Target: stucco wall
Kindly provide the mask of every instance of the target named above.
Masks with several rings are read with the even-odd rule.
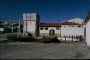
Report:
[[[27,32],[31,33],[35,33],[35,22],[37,21],[24,21],[24,30],[23,30],[25,35],[28,35],[26,34]]]
[[[36,20],[36,13],[24,13],[23,16],[23,20]]]
[[[35,22],[37,21],[28,21],[27,24],[27,32],[35,33],[35,24],[36,26]]]
[[[43,29],[45,30],[40,30],[40,33],[49,33],[49,30],[54,29],[55,31],[55,33],[60,33],[60,30],[56,30],[56,27],[48,27],[48,30]],[[44,26],[43,28],[45,28]]]
[[[71,36],[74,35],[72,36],[80,35],[84,36],[84,27],[72,27],[66,26],[68,27],[62,27],[61,30],[61,36]]]
[[[58,30],[56,30],[56,27],[48,27],[48,30],[45,30],[45,26],[44,28],[43,26],[44,30],[40,30],[40,36],[44,35],[47,36],[45,35],[49,36],[49,32],[51,29],[55,30],[55,35],[60,36],[60,32],[61,34],[60,29]]]
[[[89,47],[90,45],[90,19],[89,21],[86,25],[86,42]]]

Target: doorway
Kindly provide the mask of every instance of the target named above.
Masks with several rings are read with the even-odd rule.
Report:
[[[49,30],[49,36],[55,36],[55,31],[56,30],[53,29]]]

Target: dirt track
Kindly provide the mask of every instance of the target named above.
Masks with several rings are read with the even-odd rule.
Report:
[[[87,48],[89,47],[87,47],[85,42],[80,42],[66,43],[52,43],[46,44],[42,43],[38,43],[24,42],[11,42],[7,43],[4,43],[0,44],[0,59],[85,59],[83,58],[88,59],[90,59],[90,49]]]

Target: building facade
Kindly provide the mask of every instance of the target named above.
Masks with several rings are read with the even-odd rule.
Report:
[[[61,23],[48,23],[40,24],[39,29],[40,27],[40,36],[59,36],[57,37],[64,36],[79,36],[77,35],[81,36],[79,35],[84,36],[84,28],[82,24],[75,23],[71,22],[63,22]]]
[[[60,29],[61,31],[61,27],[60,23],[43,23],[45,24],[40,24],[39,28],[40,30],[40,36],[60,36],[61,34]]]
[[[29,33],[35,36],[39,36],[39,15],[35,13],[24,13],[23,16],[23,27],[24,25],[23,30],[23,35],[28,35],[28,33]]]
[[[83,24],[81,24],[73,22],[65,21],[65,22],[51,23],[39,23],[39,18],[38,14],[34,13],[24,13],[23,16],[23,27],[24,25],[23,30],[23,35],[28,35],[28,33],[30,33],[34,36],[60,36],[58,37],[63,36],[75,36],[79,35],[84,36],[84,29]],[[81,20],[79,21],[79,19],[76,21],[80,22],[81,22]]]

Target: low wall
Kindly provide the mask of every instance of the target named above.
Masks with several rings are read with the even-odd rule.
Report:
[[[49,33],[40,33],[40,36],[49,36]],[[59,37],[61,35],[59,33],[55,33],[55,36]]]
[[[82,41],[83,40],[83,36],[67,36],[69,37],[65,36],[60,36],[62,37],[57,37],[58,40],[63,41],[73,41],[71,42],[78,41]]]

